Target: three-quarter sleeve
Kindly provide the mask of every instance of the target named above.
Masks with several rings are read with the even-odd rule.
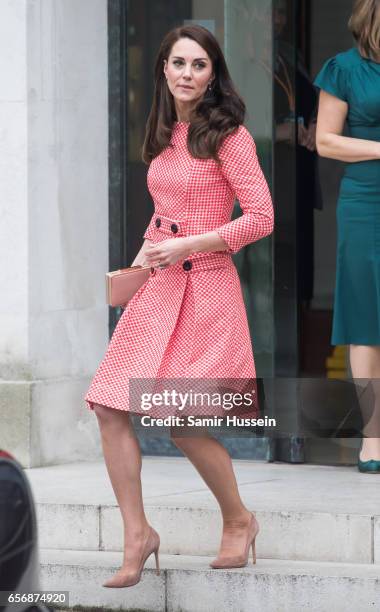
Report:
[[[262,238],[272,233],[274,221],[274,214],[271,195],[257,157],[255,142],[246,128],[241,124],[236,131],[226,137],[219,151],[219,156],[222,163],[221,170],[238,200],[243,214],[239,217],[215,229],[228,245],[228,252],[235,253],[245,246]]]
[[[154,214],[153,214],[147,227],[143,235],[143,237],[144,239],[153,240],[154,236],[154,231],[155,227],[154,222],[155,217]]]
[[[321,70],[318,74],[314,81],[315,86],[342,100],[347,102],[347,94],[348,90],[347,81],[347,70],[342,66],[340,64],[336,56],[326,61]]]

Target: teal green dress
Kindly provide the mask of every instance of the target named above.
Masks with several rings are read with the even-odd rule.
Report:
[[[341,182],[337,210],[337,259],[332,340],[332,345],[345,344],[380,345],[380,159],[350,163],[346,163],[344,175]],[[356,47],[337,55],[326,62],[314,82],[316,86],[348,103],[348,136],[369,140],[380,141],[380,63],[362,57]]]

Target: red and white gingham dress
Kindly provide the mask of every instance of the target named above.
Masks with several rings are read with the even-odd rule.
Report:
[[[188,122],[175,122],[170,145],[151,162],[147,176],[148,187],[154,202],[154,213],[144,235],[148,239],[157,242],[168,238],[200,234],[216,230],[230,247],[225,251],[196,253],[168,268],[155,270],[130,301],[117,324],[106,353],[95,375],[85,398],[89,408],[95,403],[122,410],[143,413],[138,406],[130,405],[129,389],[131,379],[165,379],[172,378],[225,379],[252,378],[256,376],[250,335],[239,277],[231,256],[243,247],[270,234],[273,229],[273,208],[270,193],[258,161],[254,140],[243,124],[225,139],[219,151],[222,168],[212,159],[195,159],[187,149]],[[192,413],[220,415],[226,412],[221,407],[207,408],[197,407]],[[236,195],[243,214],[230,221]]]

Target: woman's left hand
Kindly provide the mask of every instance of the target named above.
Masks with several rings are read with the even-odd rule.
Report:
[[[188,237],[180,237],[176,238],[169,238],[155,244],[151,244],[147,246],[145,254],[145,260],[146,264],[155,267],[157,266],[166,267],[176,264],[179,260],[184,259],[190,255],[192,251],[191,250]]]

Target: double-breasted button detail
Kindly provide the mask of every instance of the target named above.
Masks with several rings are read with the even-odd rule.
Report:
[[[259,166],[253,139],[243,125],[226,137],[220,150],[223,172],[213,164],[192,158],[187,146],[189,124],[178,122],[173,129],[172,138],[173,149],[167,148],[154,158],[149,167],[149,190],[154,202],[154,211],[144,236],[156,245],[169,238],[194,235],[217,229],[230,247],[229,251],[206,252],[202,255],[183,254],[175,265],[165,266],[165,270],[155,267],[151,277],[135,293],[118,322],[104,358],[98,368],[86,396],[88,407],[92,409],[98,404],[114,409],[144,414],[144,409],[133,402],[133,381],[137,379],[157,381],[159,391],[177,377],[187,380],[211,380],[211,389],[220,391],[224,381],[233,381],[229,390],[240,392],[247,389],[247,379],[254,379],[256,375],[250,334],[239,276],[231,257],[232,253],[271,232],[273,212],[268,188]],[[196,416],[225,416],[225,409],[220,402],[192,402],[189,411]],[[179,412],[173,406],[153,406],[151,412],[154,416],[164,417]],[[235,197],[239,199],[243,214],[230,221]],[[174,224],[178,226],[177,234],[170,228]],[[256,409],[252,407],[252,416],[258,416]]]
[[[178,232],[178,228],[177,224],[173,223],[172,225],[171,223],[171,230],[173,233],[177,233]]]

